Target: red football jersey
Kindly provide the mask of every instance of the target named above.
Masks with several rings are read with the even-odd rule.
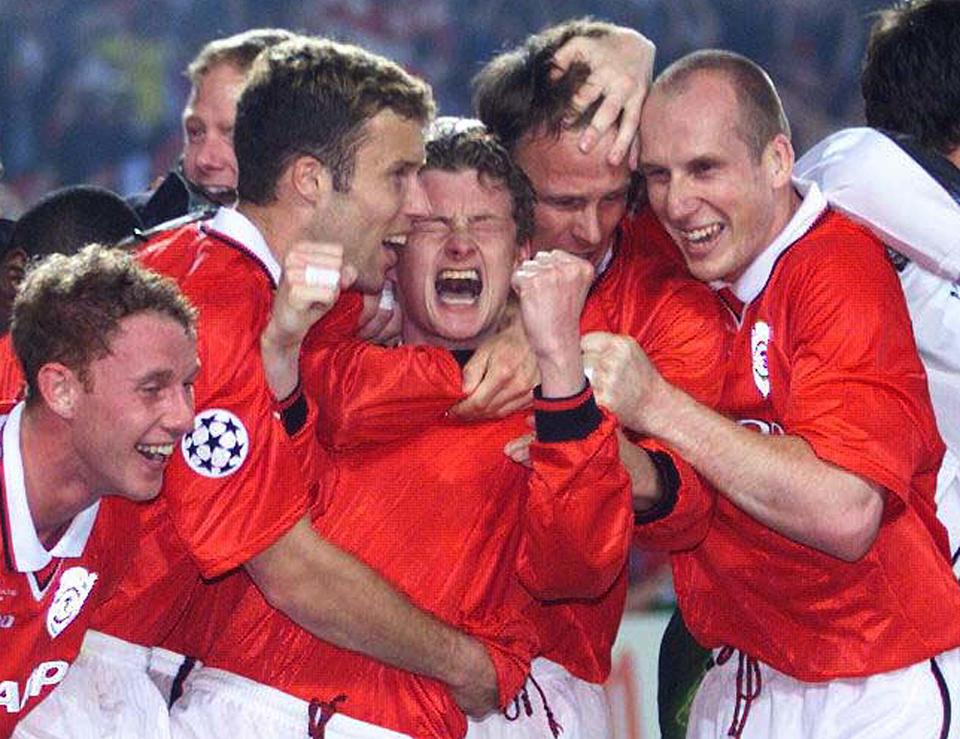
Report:
[[[96,628],[136,643],[155,645],[165,640],[182,616],[192,590],[199,585],[199,575],[217,578],[269,547],[307,513],[310,492],[299,473],[299,462],[270,395],[260,360],[259,336],[269,317],[273,292],[281,270],[254,225],[236,211],[222,208],[212,220],[163,233],[140,250],[143,264],[175,279],[199,312],[198,346],[201,368],[195,385],[196,415],[195,430],[186,436],[167,469],[160,501],[148,506],[143,515],[144,534],[131,567],[116,596],[97,615]]]
[[[14,351],[11,335],[9,331],[0,338],[0,400],[15,400],[22,396],[25,382],[22,369]]]
[[[758,432],[800,436],[820,458],[885,488],[885,509],[876,542],[858,562],[845,562],[779,535],[718,495],[708,533],[696,548],[674,553],[674,574],[680,605],[692,633],[706,646],[731,645],[800,680],[811,681],[867,676],[912,665],[960,644],[960,593],[948,562],[945,532],[935,518],[934,487],[944,447],[938,435],[901,288],[879,240],[832,210],[813,188],[787,228],[732,287],[745,307],[738,317],[720,411]]]
[[[367,562],[421,607],[479,638],[489,650],[498,674],[501,704],[511,700],[525,679],[531,657],[538,653],[535,630],[520,613],[531,600],[516,578],[514,565],[523,534],[519,523],[527,496],[618,495],[627,507],[629,483],[619,463],[612,419],[605,417],[586,439],[543,444],[533,473],[504,456],[503,444],[527,431],[523,413],[499,421],[463,422],[445,412],[462,397],[460,369],[449,351],[428,347],[383,348],[350,343],[309,351],[304,362],[304,389],[319,400],[318,433],[330,452],[323,514],[314,517],[314,527],[322,536]],[[418,737],[463,736],[467,724],[443,685],[319,641],[268,607],[252,585],[208,660],[209,665],[234,671],[307,700],[330,701],[338,695],[346,696],[336,709],[356,718]]]
[[[635,339],[664,377],[709,405],[719,400],[722,376],[720,370],[725,339],[722,307],[708,287],[690,277],[675,245],[648,208],[623,221],[621,235],[608,268],[599,276],[587,299],[581,321],[581,332],[602,331],[628,335]],[[611,652],[623,613],[627,586],[627,550],[624,544],[613,578],[588,582],[567,581],[566,602],[547,602],[548,593],[538,593],[542,598],[530,615],[537,622],[543,656],[560,664],[579,678],[601,684],[609,676]],[[702,485],[696,473],[669,449],[648,439],[633,439],[645,449],[669,454],[680,476],[680,488],[674,510],[668,518],[674,530],[640,540],[642,546],[664,548],[677,541],[698,541],[706,532],[707,512],[712,509],[714,495]],[[635,530],[632,514],[626,519],[608,515],[593,522],[591,526],[564,529],[558,545],[587,553],[604,544],[628,542]],[[550,566],[542,560],[541,569]],[[551,597],[561,597],[558,590]]]
[[[89,622],[98,604],[107,596],[119,578],[137,538],[135,504],[118,498],[104,498],[78,514],[51,550],[47,550],[37,535],[27,500],[23,462],[20,451],[20,422],[23,405],[18,405],[2,419],[2,464],[0,468],[0,533],[4,550],[0,569],[0,736],[9,736],[16,724],[64,678],[69,665],[77,655]]]

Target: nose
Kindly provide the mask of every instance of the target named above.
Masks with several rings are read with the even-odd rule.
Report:
[[[599,244],[601,240],[601,230],[597,205],[596,203],[589,203],[582,208],[577,214],[573,232],[575,237],[582,242],[594,245]]]
[[[195,407],[193,385],[184,386],[172,394],[171,404],[166,419],[166,426],[171,433],[178,437],[190,432],[194,428]]]
[[[233,151],[230,143],[218,136],[207,136],[205,140],[200,144],[197,156],[197,167],[205,172],[217,172],[228,167],[233,157]]]
[[[460,227],[455,229],[447,239],[444,245],[445,250],[448,255],[455,259],[463,259],[473,254],[476,250],[476,243],[466,228]]]
[[[430,203],[425,189],[418,175],[414,173],[411,176],[405,195],[403,209],[404,214],[411,219],[427,217],[430,213]]]
[[[673,178],[667,186],[665,203],[667,216],[672,221],[679,221],[690,215],[696,208],[696,200],[687,182],[680,178]]]

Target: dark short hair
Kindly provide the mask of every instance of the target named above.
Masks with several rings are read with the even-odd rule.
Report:
[[[109,354],[112,340],[122,320],[129,316],[146,312],[156,312],[177,321],[189,335],[195,335],[196,313],[173,281],[141,266],[132,254],[124,250],[91,243],[74,255],[52,254],[30,268],[14,302],[11,326],[13,347],[26,377],[29,403],[38,396],[37,379],[40,368],[49,362],[59,362],[72,369],[86,383],[89,364]]]
[[[11,234],[8,249],[20,249],[32,258],[56,253],[71,254],[91,242],[113,245],[132,236],[142,225],[138,215],[121,197],[110,191],[99,187],[81,185],[59,189],[45,196],[25,212],[17,221]]]
[[[714,72],[724,75],[729,81],[736,95],[739,108],[739,118],[737,133],[747,146],[755,159],[759,160],[769,142],[780,133],[790,138],[790,128],[778,93],[768,74],[757,64],[746,57],[731,51],[711,49],[690,53],[672,64],[655,80],[653,88],[670,95],[682,92],[693,75],[702,72]]]
[[[431,128],[426,145],[426,162],[422,170],[439,170],[453,172],[475,169],[481,182],[497,184],[506,188],[512,199],[512,214],[516,229],[516,240],[519,245],[531,238],[534,230],[534,191],[527,177],[511,158],[505,147],[477,121],[472,125],[462,125],[463,118],[456,123],[450,119],[441,119]]]
[[[334,188],[339,191],[349,191],[357,151],[365,139],[365,123],[386,108],[403,118],[426,124],[433,115],[434,105],[429,85],[406,72],[393,62],[354,46],[321,39],[301,37],[272,47],[259,56],[251,70],[247,85],[238,103],[234,142],[239,171],[239,195],[242,200],[262,205],[274,201],[277,180],[291,160],[300,155],[312,155],[331,172]]]
[[[881,12],[871,30],[861,77],[861,84],[867,123],[873,127],[912,136],[925,146],[946,154],[960,145],[960,3],[956,0],[912,0]]]
[[[610,24],[584,18],[569,21],[528,37],[520,47],[495,57],[473,79],[473,106],[478,117],[509,151],[513,152],[521,138],[530,133],[541,132],[558,137],[566,129],[577,130],[586,127],[602,101],[602,96],[584,111],[576,111],[572,104],[574,95],[590,73],[590,67],[582,62],[572,63],[562,78],[550,80],[554,55],[565,43],[576,37],[599,37],[610,33],[615,27]]]
[[[295,38],[295,34],[284,29],[268,28],[258,28],[208,42],[186,68],[185,73],[195,87],[199,85],[202,78],[212,69],[223,64],[227,64],[245,74],[261,51],[283,41]]]

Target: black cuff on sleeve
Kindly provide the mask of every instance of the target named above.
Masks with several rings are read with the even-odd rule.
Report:
[[[299,384],[294,392],[279,404],[279,411],[280,419],[289,437],[293,437],[301,430],[306,422],[308,413],[308,407],[306,399]]]
[[[679,474],[670,456],[664,452],[645,450],[656,469],[659,483],[664,492],[661,498],[650,508],[644,511],[636,512],[634,519],[636,525],[647,524],[665,517],[672,512],[677,502],[680,484]]]
[[[595,401],[591,387],[587,384],[581,392],[569,398],[544,399],[539,385],[534,391],[534,412],[537,439],[542,442],[561,442],[584,439],[600,426],[602,415]]]

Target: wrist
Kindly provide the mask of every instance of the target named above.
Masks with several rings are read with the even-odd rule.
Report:
[[[576,394],[584,388],[584,370],[582,356],[577,342],[570,349],[543,353],[538,353],[536,357],[541,380],[540,384],[542,396],[546,398],[565,398]]]

